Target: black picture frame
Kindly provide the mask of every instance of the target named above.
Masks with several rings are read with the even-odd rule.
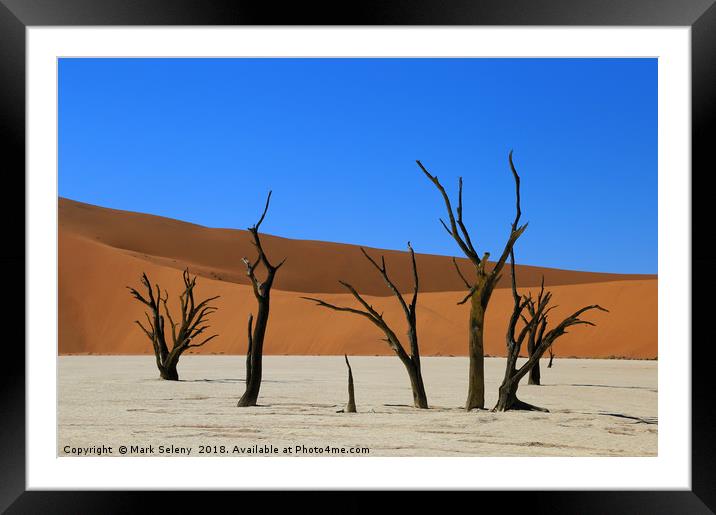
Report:
[[[530,513],[713,513],[716,509],[716,447],[711,429],[715,427],[709,353],[713,336],[705,333],[702,320],[708,320],[710,303],[701,301],[716,283],[716,258],[704,251],[713,231],[705,202],[698,202],[698,195],[709,195],[705,179],[716,172],[714,116],[716,109],[716,0],[624,0],[613,2],[594,0],[464,0],[454,1],[426,0],[309,4],[296,2],[280,8],[269,2],[178,0],[147,0],[140,2],[117,0],[0,0],[0,126],[6,196],[2,205],[5,243],[1,258],[6,291],[14,293],[9,304],[17,311],[19,291],[24,291],[19,270],[25,271],[25,227],[15,222],[24,202],[25,130],[25,28],[34,26],[129,25],[458,25],[691,26],[692,90],[692,255],[684,254],[683,267],[691,264],[692,280],[692,489],[688,491],[482,492],[451,492],[450,503],[472,502],[478,510],[489,497],[508,497],[511,508],[530,505]],[[234,496],[242,496],[238,509],[268,494],[252,492],[205,492],[187,493],[25,491],[25,351],[18,343],[25,333],[17,320],[5,335],[4,366],[0,378],[0,509],[12,513],[129,513],[151,508],[147,497],[161,496],[162,509],[179,514],[198,506],[206,511],[208,494],[216,501],[238,503]],[[290,502],[310,503],[312,511],[364,512],[375,508],[374,493],[350,492],[337,499],[337,492],[293,492]],[[425,493],[414,493],[403,498],[402,510],[419,508],[426,504]],[[287,497],[271,494],[271,512]]]

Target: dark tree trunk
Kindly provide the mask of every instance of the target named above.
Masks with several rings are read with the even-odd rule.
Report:
[[[467,410],[484,408],[484,326],[485,308],[482,303],[481,296],[477,291],[471,298],[471,306],[469,322],[469,364],[468,393],[465,407]]]
[[[165,359],[162,366],[160,368],[160,378],[167,380],[171,380],[178,381],[178,376],[177,367],[181,352],[177,350],[174,350],[168,354]]]
[[[507,381],[502,384],[499,389],[499,395],[497,403],[493,411],[523,410],[532,411],[549,412],[549,410],[526,403],[518,399],[516,395],[517,389],[517,381]]]
[[[237,404],[238,407],[256,406],[260,390],[262,378],[262,360],[264,340],[270,311],[270,294],[276,272],[284,264],[285,259],[275,266],[271,264],[263,249],[259,233],[259,228],[265,217],[270,204],[271,192],[269,192],[263,212],[258,222],[248,229],[252,237],[254,245],[258,253],[258,259],[252,263],[246,257],[242,259],[247,268],[247,274],[250,279],[258,305],[258,310],[252,335],[251,327],[253,320],[253,315],[249,316],[248,340],[246,366],[246,389]],[[261,263],[266,270],[266,277],[264,281],[260,281],[255,274],[256,268]]]
[[[528,385],[541,385],[540,363],[538,359],[534,364],[529,373],[528,378]],[[528,337],[527,352],[528,350],[528,358],[532,357],[535,351],[535,341],[536,331],[531,331]]]
[[[509,382],[503,382],[499,389],[499,394],[497,403],[494,409],[496,411],[506,411],[510,409],[516,400],[516,388],[513,383],[508,381]]]
[[[528,380],[528,384],[533,385],[541,385],[540,364],[538,360],[534,365],[530,371]]]
[[[530,371],[530,375],[527,380],[527,384],[533,384],[538,386],[542,384],[540,381],[541,378],[539,368],[539,360],[534,365]]]
[[[410,359],[405,365],[409,375],[411,386],[414,402],[414,407],[422,409],[428,409],[429,407],[421,371],[420,365],[413,362]]]
[[[165,366],[160,367],[160,376],[162,379],[169,380],[178,381],[178,377],[177,364],[175,363],[170,363]]]
[[[548,368],[552,368],[554,356],[554,354],[551,348],[551,346],[549,350],[550,358],[548,364]]]
[[[259,305],[258,313],[251,342],[251,347],[249,363],[250,367],[247,373],[247,382],[246,389],[236,406],[241,407],[256,406],[261,386],[262,372],[262,355],[264,339],[269,315],[269,310],[270,298],[268,292],[258,299]]]
[[[530,370],[528,378],[528,385],[541,385],[540,363],[538,359]]]
[[[344,355],[345,360],[348,368],[348,402],[344,411],[346,413],[356,413],[356,407],[354,391],[354,385],[352,371],[350,364],[348,360],[347,355]]]
[[[253,314],[250,314],[248,321],[248,338],[246,360],[245,369],[246,367],[245,377],[245,383],[247,387],[251,382],[251,370],[252,348],[252,343],[253,335],[252,337]]]
[[[415,407],[421,409],[428,409],[429,407],[426,392],[422,375],[419,346],[418,342],[417,327],[415,308],[415,299],[411,304],[407,319],[409,328],[407,333],[411,351],[410,355],[404,363],[409,374]],[[416,284],[415,289],[417,295],[417,272],[414,267]],[[414,254],[413,256],[413,266],[414,264]]]

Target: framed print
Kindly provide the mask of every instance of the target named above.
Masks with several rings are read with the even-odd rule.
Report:
[[[709,258],[691,255],[709,217],[692,197],[696,169],[709,167],[714,108],[716,8],[708,1],[652,6],[626,1],[613,12],[585,1],[569,4],[385,4],[359,9],[350,17],[317,10],[271,12],[255,6],[157,2],[141,7],[109,2],[24,3],[4,0],[1,11],[7,155],[16,157],[12,195],[24,188],[25,206],[5,205],[8,222],[25,212],[23,244],[18,223],[9,222],[15,240],[4,259],[12,282],[25,270],[25,348],[9,345],[4,392],[2,507],[10,512],[126,512],[144,504],[147,491],[194,490],[246,496],[250,490],[296,490],[355,491],[339,502],[357,513],[373,503],[364,494],[373,490],[461,490],[463,495],[513,495],[544,512],[711,513],[713,464],[707,346],[696,330],[709,304],[691,295],[710,283]]]

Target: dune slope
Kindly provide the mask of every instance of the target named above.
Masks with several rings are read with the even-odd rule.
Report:
[[[104,208],[61,198],[59,202],[59,219],[60,235],[71,234],[126,251],[131,255],[156,264],[181,270],[188,266],[193,272],[205,277],[241,284],[249,284],[241,258],[245,256],[253,257],[255,253],[248,230],[215,229],[157,216]],[[327,242],[289,239],[262,234],[262,242],[269,256],[276,260],[288,258],[275,280],[275,288],[286,291],[336,293],[344,291],[337,279],[347,280],[363,293],[371,295],[390,295],[385,285],[362,255],[358,246]],[[519,266],[519,279],[522,286],[538,286],[543,275],[547,286],[610,281],[654,279],[654,275],[630,275],[571,271],[529,266]],[[419,244],[413,241],[418,256],[422,292],[461,291],[465,286],[456,274],[450,257],[421,254]],[[366,248],[374,255],[383,254],[390,269],[391,277],[402,290],[411,291],[412,279],[408,253],[404,252]],[[470,277],[471,266],[466,259],[457,259],[466,277]],[[509,287],[509,275],[504,273],[499,287]]]
[[[221,336],[199,350],[203,353],[245,353],[246,344],[246,318],[257,306],[238,263],[244,253],[251,255],[248,237],[244,231],[210,229],[163,218],[111,210],[60,200],[59,261],[59,353],[134,354],[151,353],[151,344],[132,321],[143,318],[141,305],[131,299],[125,286],[138,284],[139,275],[144,271],[170,293],[170,304],[177,308],[181,284],[181,269],[186,265],[199,274],[197,296],[220,295],[218,312],[212,317],[212,329]],[[290,256],[273,293],[271,319],[265,347],[266,354],[391,354],[379,331],[361,317],[324,310],[300,298],[308,292],[337,304],[354,305],[352,298],[333,286],[339,276],[352,280],[395,327],[397,334],[404,334],[405,326],[399,306],[370,268],[366,268],[357,246],[266,237],[268,250],[274,255]],[[543,271],[554,295],[555,319],[585,304],[599,303],[611,311],[589,315],[598,327],[578,327],[558,341],[555,349],[557,356],[653,358],[657,356],[657,279],[653,276],[623,276],[520,267],[520,282],[526,289],[535,288]],[[418,324],[423,355],[466,355],[468,307],[455,304],[464,294],[448,257],[417,255],[423,289],[419,299]],[[504,355],[504,328],[512,303],[509,288],[496,289],[486,319],[486,352],[491,355]],[[386,260],[407,288],[409,268],[400,265],[406,254],[386,251]]]

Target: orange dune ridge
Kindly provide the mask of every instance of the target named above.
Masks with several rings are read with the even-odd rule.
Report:
[[[59,205],[59,335],[58,350],[60,354],[151,354],[151,343],[132,321],[144,319],[142,305],[130,297],[126,285],[139,286],[139,275],[144,272],[170,294],[170,307],[178,308],[178,295],[182,289],[181,271],[186,267],[199,276],[196,289],[197,298],[220,295],[215,304],[219,309],[210,319],[212,331],[220,336],[197,351],[203,354],[243,354],[246,350],[246,321],[256,304],[240,258],[256,254],[246,231],[208,228],[161,217],[102,208],[60,198]],[[261,235],[268,254],[274,260],[289,258],[277,277],[272,295],[271,314],[265,346],[265,354],[328,355],[339,354],[392,355],[379,330],[362,317],[326,310],[302,299],[303,295],[318,296],[334,304],[356,306],[353,298],[342,290],[337,279],[350,281],[401,335],[407,329],[400,306],[355,245],[297,240]],[[518,280],[524,292],[538,288],[542,275],[554,296],[553,321],[586,304],[599,303],[611,313],[589,312],[586,318],[596,323],[597,327],[578,326],[555,343],[555,355],[565,357],[657,358],[657,276],[631,275],[578,272],[518,265]],[[421,283],[418,305],[418,328],[422,355],[466,355],[468,306],[455,304],[465,296],[464,286],[455,272],[450,257],[416,254]],[[504,356],[505,327],[513,305],[506,272],[487,310],[485,353]],[[391,276],[401,289],[410,290],[412,277],[406,252],[366,249],[376,256],[384,253]],[[470,265],[462,258],[459,266],[469,278]]]

